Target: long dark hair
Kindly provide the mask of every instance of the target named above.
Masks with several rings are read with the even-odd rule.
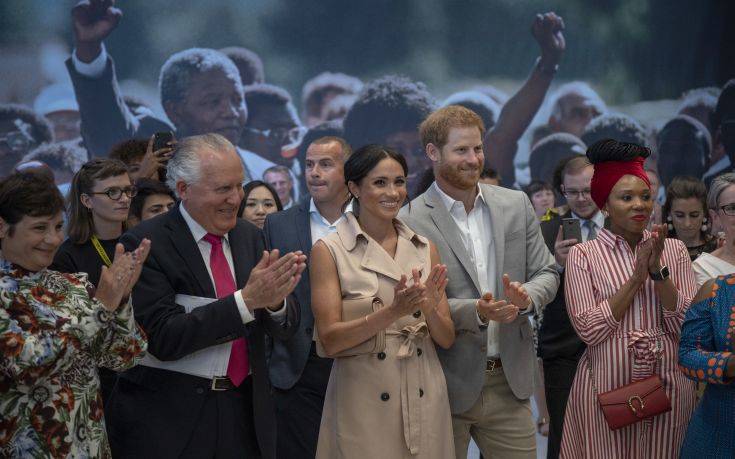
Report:
[[[273,197],[278,211],[283,211],[283,206],[281,202],[275,189],[269,184],[260,180],[254,180],[249,182],[243,186],[244,194],[242,201],[238,210],[238,217],[241,218],[245,208],[248,197],[254,189],[261,187],[266,187]]]
[[[128,174],[127,166],[122,161],[106,158],[96,158],[84,164],[78,172],[73,177],[68,197],[68,238],[76,244],[84,244],[95,234],[95,230],[91,211],[81,203],[81,195],[91,193],[96,181]],[[127,224],[123,223],[123,231]]]
[[[377,165],[382,159],[392,159],[398,162],[401,166],[406,177],[408,176],[408,167],[405,158],[401,154],[390,148],[377,144],[368,144],[353,152],[345,163],[344,168],[345,183],[349,186],[349,181],[359,185],[363,178],[367,176]],[[350,193],[351,198],[345,205],[352,201],[352,211],[355,216],[359,216],[359,200]]]

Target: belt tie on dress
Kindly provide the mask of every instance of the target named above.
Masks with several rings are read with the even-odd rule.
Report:
[[[633,362],[632,381],[640,380],[652,375],[657,361],[662,355],[660,332],[649,330],[645,331],[639,330],[635,330],[629,333],[628,351],[632,353],[633,357]]]
[[[425,322],[407,326],[397,332],[386,331],[390,334],[397,334],[403,339],[396,356],[401,362],[401,398],[402,416],[406,445],[410,452],[415,455],[419,453],[422,420],[420,399],[421,395],[421,359],[411,358],[417,350],[416,341],[428,336],[428,328]]]

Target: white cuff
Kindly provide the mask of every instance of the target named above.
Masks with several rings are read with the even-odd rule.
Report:
[[[287,303],[285,299],[284,300],[282,305],[278,310],[274,311],[273,311],[267,308],[266,309],[271,316],[277,318],[281,318],[285,317],[287,309],[286,307]]]
[[[234,295],[235,301],[243,323],[245,324],[255,320],[255,318],[252,313],[247,307],[240,291],[236,291],[233,295]]]
[[[72,54],[72,62],[75,69],[81,75],[91,78],[98,78],[103,74],[106,66],[107,55],[104,43],[101,46],[101,52],[91,63],[83,63],[77,56],[75,48]]]

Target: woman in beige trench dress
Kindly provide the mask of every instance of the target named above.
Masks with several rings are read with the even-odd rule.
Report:
[[[441,265],[436,248],[425,238],[416,234],[396,217],[406,198],[407,165],[403,156],[383,146],[369,145],[354,152],[345,164],[345,179],[353,199],[353,212],[337,225],[337,231],[318,242],[312,250],[310,265],[312,301],[320,353],[335,358],[326,393],[317,450],[317,458],[452,458],[454,453],[451,419],[445,378],[433,344],[448,348],[453,344],[455,335],[444,290],[447,282],[445,266]]]

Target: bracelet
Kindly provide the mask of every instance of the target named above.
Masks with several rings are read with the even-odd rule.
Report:
[[[558,71],[559,67],[558,63],[552,66],[549,66],[542,64],[542,60],[540,56],[536,59],[536,66],[542,74],[549,76],[554,76]]]

